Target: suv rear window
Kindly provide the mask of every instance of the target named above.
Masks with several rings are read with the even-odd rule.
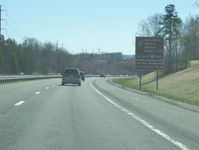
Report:
[[[64,72],[64,74],[79,74],[78,70],[76,69],[66,69]]]

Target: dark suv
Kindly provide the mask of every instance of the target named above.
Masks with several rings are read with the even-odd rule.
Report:
[[[100,75],[100,79],[102,77],[106,78],[104,77],[106,76],[105,73],[101,73]]]
[[[83,71],[80,71],[81,80],[85,81],[85,76]]]
[[[63,73],[62,81],[62,85],[67,84],[79,84],[77,85],[81,86],[81,80],[80,71],[76,68],[66,68]]]

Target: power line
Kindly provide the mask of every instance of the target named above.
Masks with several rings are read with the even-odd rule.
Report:
[[[16,29],[13,28],[12,26],[8,25],[7,35],[8,35],[8,33],[15,33],[15,35],[17,35],[19,38],[23,39],[25,37],[23,36],[24,35],[17,31]],[[12,30],[12,32],[9,31]],[[10,34],[9,34],[10,35]],[[12,35],[13,35],[13,34]],[[11,37],[11,36],[10,37]]]
[[[10,24],[9,20],[8,19],[7,27],[8,27],[7,31],[8,33],[12,33],[12,35],[16,35],[22,39],[24,39],[25,36],[26,38],[26,34],[24,34],[20,28],[15,25],[17,24]]]
[[[2,10],[2,5],[0,5],[0,35],[2,35],[2,30],[6,30],[7,31],[6,34],[6,35],[10,35],[11,34],[7,34],[10,32],[5,29],[6,28],[2,28],[2,20],[6,20],[7,19],[2,19],[2,11],[6,11],[6,16],[8,20],[9,18],[9,22],[11,22],[11,24],[8,24],[7,20],[6,22],[6,24],[9,28],[8,29],[13,31],[11,32],[13,36],[13,33],[22,39],[24,39],[26,37],[31,37],[29,33],[27,32],[21,27],[8,15],[6,10]],[[11,36],[7,36],[9,37]]]
[[[8,19],[18,28],[19,31],[24,33],[23,34],[28,35],[28,37],[31,37],[31,35],[27,32],[20,26],[7,14]],[[26,37],[27,37],[27,36]]]
[[[7,10],[6,13],[6,19],[7,17],[8,21],[6,21],[6,24],[8,28],[7,27],[6,33],[7,37],[13,38],[11,37],[15,36],[14,37],[16,36],[20,39],[24,40],[24,38],[29,37],[31,37],[31,35],[27,32],[19,25],[8,15]],[[1,27],[2,25],[2,20],[7,20],[5,19],[1,19],[2,11],[6,11],[1,9],[2,5],[0,5],[0,34],[1,36],[1,31],[6,29]]]

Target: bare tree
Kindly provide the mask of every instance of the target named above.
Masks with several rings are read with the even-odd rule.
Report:
[[[187,58],[191,60],[199,59],[199,16],[197,15],[195,16],[190,16],[187,20],[184,25],[184,37],[188,37],[185,39],[187,39],[186,46],[185,45],[186,49],[185,48]]]
[[[195,4],[198,8],[199,6],[199,1],[197,1],[199,0],[195,1]]]
[[[160,28],[159,21],[160,23],[161,17],[163,15],[159,14],[154,14],[154,15],[147,18],[147,20],[144,20],[139,23],[138,28],[139,26],[139,31],[138,35],[141,36],[151,37],[152,36],[157,36],[158,29]]]

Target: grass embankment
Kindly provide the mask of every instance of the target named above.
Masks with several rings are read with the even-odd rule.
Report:
[[[148,92],[148,93],[161,96],[168,98],[170,98],[181,102],[185,102],[191,104],[198,105],[199,107],[199,61],[191,61],[191,65],[188,69],[169,75],[159,79],[159,89],[160,90],[156,91],[156,81],[153,81],[156,78],[156,72],[150,73],[146,75],[142,76],[142,84],[152,81],[154,82],[152,82],[144,85],[142,85],[142,91]],[[139,78],[129,78],[127,79],[115,79],[114,82],[123,86],[134,89],[139,90]]]

